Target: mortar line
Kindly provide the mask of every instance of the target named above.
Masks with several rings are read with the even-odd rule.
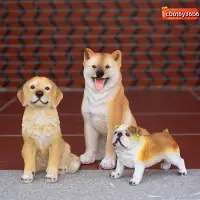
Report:
[[[17,97],[15,97],[13,98],[7,102],[0,108],[0,112],[2,112],[4,110],[10,105],[16,101]]]

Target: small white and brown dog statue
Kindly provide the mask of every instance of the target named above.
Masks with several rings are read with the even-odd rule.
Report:
[[[167,170],[171,167],[171,164],[177,166],[179,170],[178,173],[186,176],[187,172],[184,161],[180,156],[180,150],[178,145],[169,133],[167,129],[162,132],[152,134],[148,135],[141,135],[140,129],[132,126],[121,125],[115,129],[113,139],[113,145],[115,146],[115,150],[117,155],[117,163],[116,170],[111,173],[111,178],[117,179],[121,177],[123,173],[125,167],[131,168],[135,168],[134,172],[133,177],[129,182],[129,184],[134,185],[138,185],[142,178],[145,168],[149,167],[161,161],[162,161],[161,166],[162,169]]]
[[[58,113],[56,108],[62,99],[63,95],[61,91],[56,86],[54,82],[44,77],[34,77],[25,83],[22,88],[18,91],[17,95],[22,105],[25,106],[25,111],[23,116],[22,129],[22,134],[24,141],[23,149],[22,150],[22,154],[24,161],[24,172],[21,178],[22,182],[29,183],[33,181],[34,176],[35,172],[40,171],[46,171],[47,173],[45,178],[46,182],[56,182],[58,178],[58,174],[69,173],[74,173],[79,169],[80,165],[80,159],[75,155],[71,153],[69,144],[63,140],[61,131],[59,118]]]

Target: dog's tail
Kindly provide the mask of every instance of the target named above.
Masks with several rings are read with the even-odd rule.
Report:
[[[162,131],[165,132],[169,133],[169,130],[167,128]]]
[[[81,162],[80,163],[80,158],[74,154],[71,154],[69,164],[67,169],[67,173],[75,173],[80,168]]]

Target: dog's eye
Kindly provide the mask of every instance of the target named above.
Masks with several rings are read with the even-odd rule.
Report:
[[[130,134],[127,132],[124,134],[128,137],[130,137]]]
[[[116,132],[115,130],[114,135],[117,134],[117,130]]]
[[[50,88],[49,87],[45,87],[45,90],[50,90]]]
[[[35,89],[35,86],[33,85],[30,86],[31,89]]]
[[[91,67],[94,69],[97,67],[94,65]]]
[[[109,69],[111,67],[108,65],[106,65],[106,69]]]

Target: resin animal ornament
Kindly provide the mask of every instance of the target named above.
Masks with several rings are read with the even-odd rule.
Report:
[[[149,167],[161,161],[162,161],[161,166],[162,169],[167,170],[171,167],[171,164],[179,168],[178,174],[182,175],[186,175],[187,173],[184,160],[180,157],[180,150],[178,145],[169,133],[167,129],[163,130],[164,131],[148,135],[141,135],[141,131],[138,127],[123,125],[121,125],[114,130],[113,141],[112,141],[117,157],[117,165],[115,171],[111,173],[111,178],[116,179],[122,177],[123,173],[125,167],[131,168],[135,168],[135,170],[132,178],[128,183],[132,185],[137,185],[141,182],[142,178],[145,168]]]
[[[136,126],[136,122],[132,114],[130,109],[128,100],[125,95],[124,90],[122,83],[122,76],[120,71],[121,67],[122,59],[122,53],[118,50],[117,50],[110,54],[108,53],[94,53],[91,49],[87,48],[84,52],[84,59],[83,63],[84,67],[84,73],[85,85],[84,96],[82,104],[82,113],[84,121],[84,131],[86,148],[85,153],[80,156],[80,159],[83,164],[88,164],[93,163],[97,160],[101,160],[100,166],[104,169],[111,169],[115,167],[116,163],[116,157],[114,149],[112,143],[112,132],[116,124],[122,123]]]
[[[25,83],[22,88],[18,91],[17,95],[21,103],[25,108],[22,124],[22,135],[24,140],[24,144],[22,150],[22,156],[24,160],[24,172],[21,178],[22,182],[27,183],[31,183],[33,180],[35,172],[40,171],[46,171],[47,173],[45,178],[46,182],[57,182],[58,178],[58,174],[69,173],[74,173],[79,169],[80,165],[80,158],[70,152],[70,145],[63,140],[61,131],[59,118],[58,113],[56,108],[62,99],[64,95],[62,93],[53,82],[45,77],[34,77]]]

